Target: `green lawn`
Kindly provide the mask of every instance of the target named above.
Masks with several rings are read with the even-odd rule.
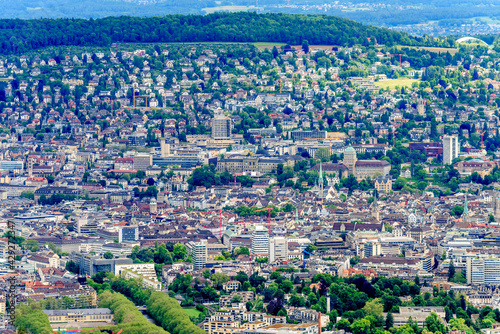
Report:
[[[404,78],[400,78],[396,79],[391,79],[382,81],[378,81],[374,83],[381,89],[387,89],[385,88],[393,89],[397,87],[411,87],[411,86],[414,82],[418,82],[420,81],[416,79]]]
[[[184,308],[184,309],[189,316],[191,317],[195,317],[195,318],[199,316],[202,313],[195,308]]]

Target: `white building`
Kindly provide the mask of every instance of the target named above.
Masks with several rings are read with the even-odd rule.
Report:
[[[191,253],[194,265],[194,269],[197,270],[203,268],[204,268],[205,264],[207,260],[207,247],[208,243],[207,240],[201,240],[200,242],[196,243],[192,246],[192,253]]]
[[[445,135],[444,137],[443,135],[443,164],[451,164],[453,160],[454,159],[458,157],[460,149],[458,140],[458,136],[454,135],[450,136],[449,135]]]
[[[272,263],[278,260],[288,261],[288,243],[286,238],[284,237],[274,237],[269,239],[269,263]]]
[[[500,285],[500,259],[486,255],[483,257],[468,257],[467,260],[466,269],[467,283],[475,285],[483,284],[488,285]]]
[[[215,139],[229,139],[231,136],[231,119],[227,117],[221,116],[216,116],[212,121],[212,137]]]
[[[252,254],[261,255],[265,255],[266,257],[269,253],[269,235],[267,230],[262,226],[257,224],[255,232],[252,235]]]
[[[115,264],[115,270],[114,274],[117,276],[121,274],[123,272],[127,270],[128,270],[152,280],[157,280],[157,277],[155,269],[154,263],[135,263],[137,264],[131,263],[133,264]]]

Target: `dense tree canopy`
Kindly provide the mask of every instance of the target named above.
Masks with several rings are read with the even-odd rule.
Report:
[[[294,45],[302,44],[305,35],[309,44],[323,44],[350,45],[366,43],[369,38],[388,45],[398,44],[411,45],[426,43],[440,43],[429,40],[419,40],[404,33],[368,26],[346,19],[326,15],[316,16],[285,14],[272,14],[258,15],[254,13],[216,13],[208,15],[173,15],[161,17],[138,18],[134,17],[111,17],[94,20],[70,19],[8,20],[0,20],[0,49],[2,53],[20,53],[43,47],[63,45],[98,46],[108,46],[114,42],[126,43],[163,42],[206,42],[210,41],[231,42],[256,42],[263,41],[288,43]]]

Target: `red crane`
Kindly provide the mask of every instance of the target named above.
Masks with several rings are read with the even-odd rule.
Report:
[[[268,232],[270,236],[271,234],[271,212],[272,208],[265,208],[258,210],[257,210],[253,212],[258,212],[267,210],[268,212]]]
[[[483,140],[483,137],[486,132],[487,131],[481,130],[479,131],[478,131],[481,137],[481,148],[484,149],[485,147]]]
[[[203,213],[212,213],[219,214],[219,239],[222,239],[222,209],[220,209],[219,212],[213,211],[194,211],[192,212]]]
[[[403,54],[389,54],[392,56],[399,56],[400,68],[402,66],[401,57]]]
[[[242,221],[235,222],[238,223],[242,223],[243,225],[243,233],[244,235],[246,231],[245,218],[244,216]]]
[[[242,175],[244,173],[235,173],[234,176],[234,189],[236,189],[236,183],[237,177],[238,175]]]

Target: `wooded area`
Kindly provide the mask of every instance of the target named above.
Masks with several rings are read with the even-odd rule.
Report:
[[[270,14],[260,15],[253,13],[217,13],[209,15],[175,15],[148,18],[126,17],[110,17],[96,20],[70,19],[8,20],[0,20],[0,52],[4,54],[15,53],[22,53],[40,48],[52,46],[108,46],[114,43],[142,43],[209,42],[213,41],[224,42],[278,42],[296,45],[306,40],[311,44],[319,44],[349,46],[356,44],[366,45],[375,43],[391,45],[399,44],[406,45],[449,46],[448,43],[428,38],[412,37],[407,34],[376,27],[368,26],[346,19],[331,16],[321,15]]]

